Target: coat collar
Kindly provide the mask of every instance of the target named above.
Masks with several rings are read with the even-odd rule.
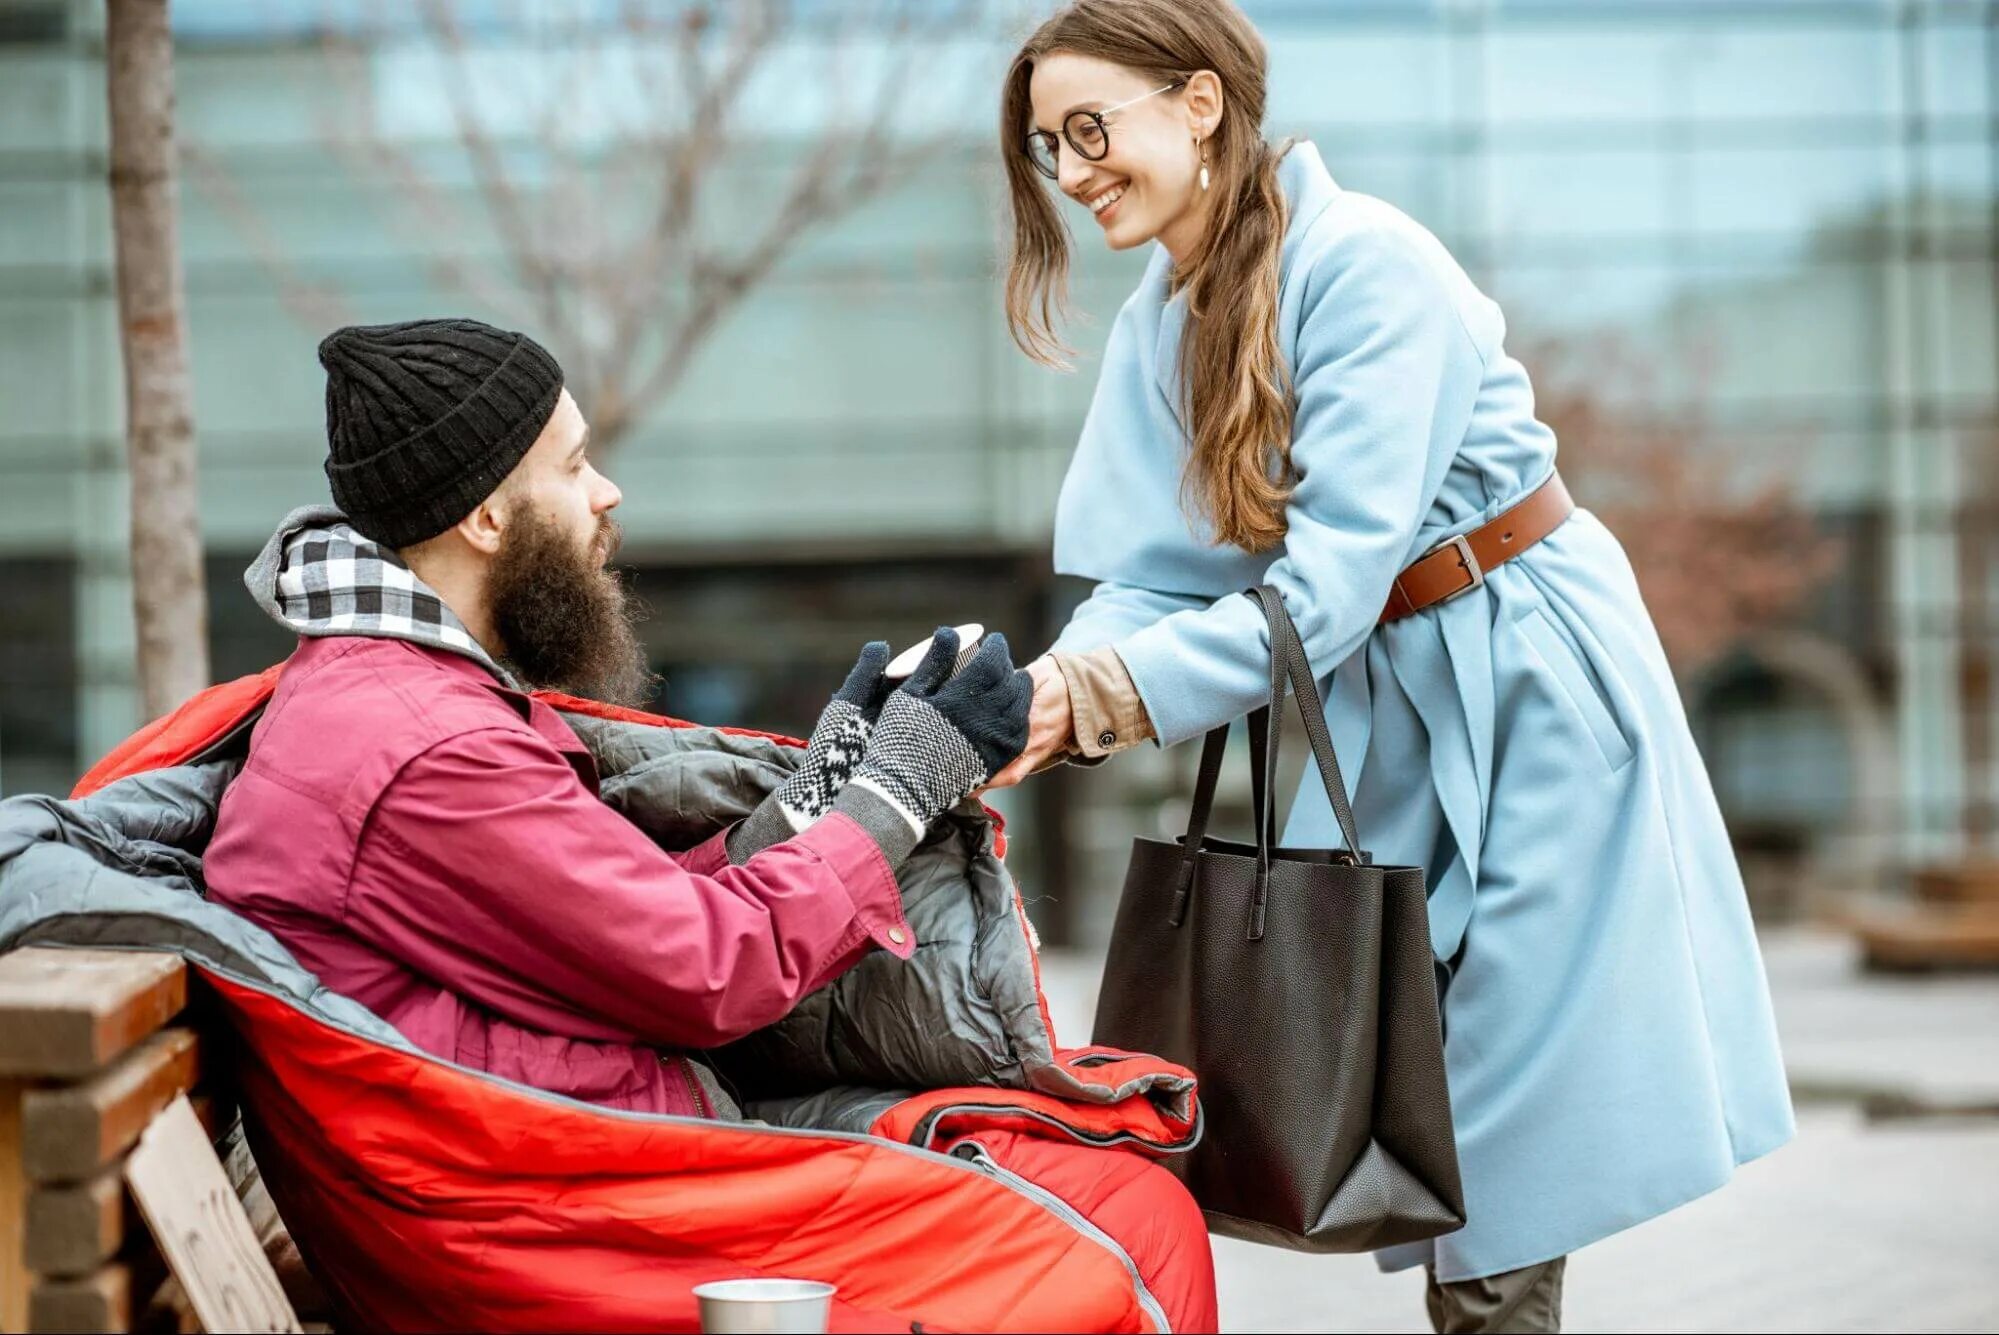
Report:
[[[1286,230],[1280,253],[1280,282],[1288,275],[1303,237],[1340,192],[1315,146],[1307,140],[1290,144],[1278,163],[1277,180],[1286,203]],[[1140,289],[1161,308],[1154,350],[1154,369],[1158,384],[1177,414],[1182,409],[1178,371],[1180,349],[1186,321],[1186,291],[1168,295],[1173,260],[1163,245],[1156,244]]]

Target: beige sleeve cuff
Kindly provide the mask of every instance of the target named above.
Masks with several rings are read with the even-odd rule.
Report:
[[[1106,645],[1082,654],[1056,654],[1052,656],[1068,685],[1074,722],[1073,751],[1094,760],[1154,738],[1155,730],[1128,670],[1112,646]]]

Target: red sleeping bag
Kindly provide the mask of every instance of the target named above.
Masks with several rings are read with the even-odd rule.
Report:
[[[1026,1091],[980,1087],[932,1091],[895,1105],[863,1136],[625,1113],[552,1095],[360,1034],[277,988],[202,966],[243,1046],[239,1070],[250,1144],[294,1238],[341,1309],[341,1323],[409,1330],[697,1330],[693,1285],[720,1278],[778,1274],[835,1284],[834,1330],[1149,1330],[1214,1326],[1212,1270],[1199,1210],[1151,1157],[1187,1148],[1199,1134],[1192,1098],[1177,1106],[1138,1096],[1099,1106]],[[85,775],[73,796],[85,796],[127,775],[201,758],[237,737],[271,695],[280,667],[209,690],[134,736]],[[1061,1065],[1113,1082],[1137,1070],[1182,1071],[1156,1059],[1098,1048],[1061,1052]],[[668,727],[689,725],[551,696],[560,707]]]

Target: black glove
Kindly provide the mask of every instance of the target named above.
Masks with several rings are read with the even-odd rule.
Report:
[[[892,657],[888,643],[877,640],[864,646],[857,663],[818,719],[800,767],[733,830],[726,844],[732,862],[743,863],[756,853],[801,831],[832,809],[837,795],[847,784],[864,753],[868,737],[887,697],[897,688],[882,675]]]
[[[885,800],[907,823],[917,838],[939,814],[955,805],[1021,754],[1027,742],[1032,683],[1027,673],[1014,668],[1004,635],[991,634],[960,673],[950,674],[960,648],[955,630],[940,627],[922,664],[885,703],[847,792],[860,788]]]

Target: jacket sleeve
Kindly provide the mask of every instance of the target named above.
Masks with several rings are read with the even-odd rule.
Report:
[[[1291,455],[1295,478],[1283,551],[1265,578],[1279,589],[1317,674],[1328,674],[1368,638],[1462,440],[1483,375],[1483,360],[1442,278],[1406,237],[1373,231],[1342,248],[1315,292],[1307,291],[1295,359],[1295,403]],[[1268,697],[1268,632],[1261,613],[1251,600],[1231,595],[1197,610],[1177,611],[1115,641],[1162,744],[1175,744],[1243,714]]]
[[[1057,653],[1051,655],[1069,691],[1072,719],[1070,748],[1075,753],[1093,761],[1154,738],[1154,730],[1131,676],[1113,646],[1106,645],[1082,654]]]
[[[498,728],[468,732],[437,744],[407,763],[367,816],[344,911],[349,928],[422,973],[517,1022],[568,1036],[690,1047],[715,1046],[782,1018],[800,999],[845,971],[874,943],[905,959],[915,946],[887,858],[853,821],[836,814],[735,868],[716,862],[709,841],[676,861],[589,791],[559,752],[536,737]]]

